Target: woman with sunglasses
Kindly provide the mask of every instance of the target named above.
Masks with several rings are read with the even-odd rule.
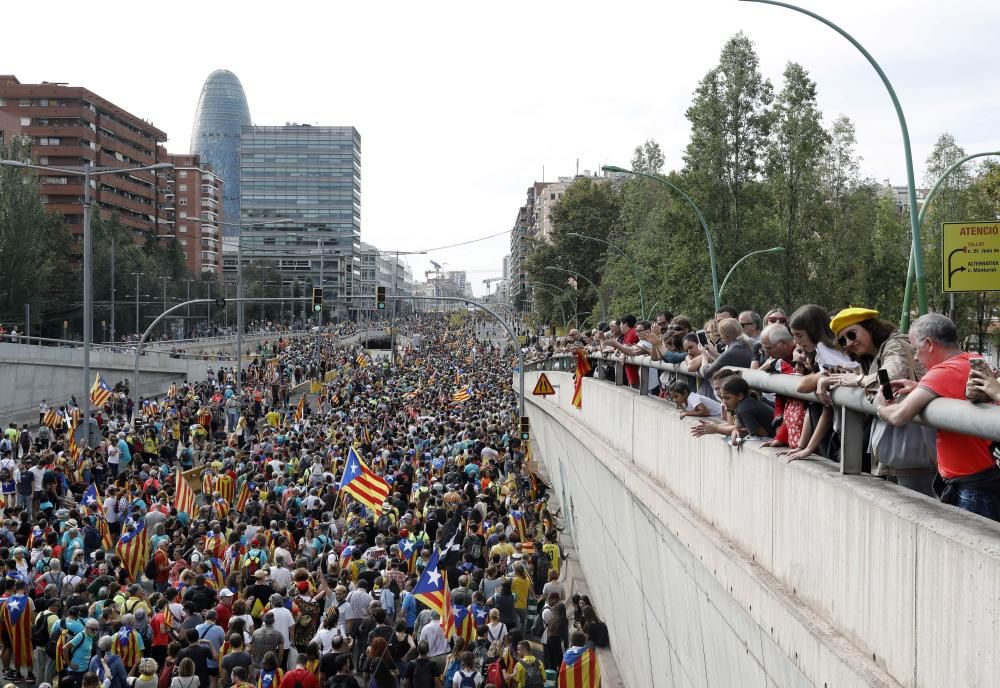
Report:
[[[923,373],[915,358],[913,348],[907,336],[899,332],[891,322],[878,318],[878,311],[862,308],[848,308],[842,310],[831,320],[830,327],[836,333],[838,345],[860,366],[859,374],[853,372],[834,374],[824,377],[818,382],[817,395],[827,404],[831,404],[830,390],[840,387],[860,387],[870,402],[881,392],[877,374],[880,369],[885,369],[890,380],[918,380]],[[873,442],[869,450],[872,455],[872,474],[933,497],[931,487],[937,468],[933,463],[923,468],[901,469],[878,463],[877,429],[873,429]]]

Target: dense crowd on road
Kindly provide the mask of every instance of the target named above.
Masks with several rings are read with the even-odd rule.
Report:
[[[627,315],[583,333],[575,329],[547,342],[537,340],[526,348],[529,360],[538,360],[556,353],[584,352],[612,357],[649,356],[651,360],[675,364],[679,373],[651,367],[642,376],[638,365],[624,364],[625,383],[637,389],[644,378],[647,393],[677,406],[682,416],[696,419],[690,431],[697,436],[720,436],[735,445],[757,438],[791,460],[813,457],[839,461],[838,409],[832,404],[831,391],[837,388],[860,388],[877,413],[867,419],[864,471],[993,520],[1000,520],[1000,437],[985,439],[943,430],[935,431],[912,421],[933,399],[944,398],[993,403],[1000,401],[1000,385],[995,372],[979,354],[963,350],[954,322],[937,313],[919,317],[905,335],[873,309],[849,307],[831,316],[820,305],[804,305],[788,316],[780,307],[763,314],[725,305],[699,328],[688,317],[661,310],[651,321]],[[739,371],[746,369],[799,376],[798,393],[816,393],[815,402],[754,391]],[[614,371],[597,366],[592,374],[613,379]]]
[[[40,430],[9,428],[0,441],[0,484],[4,519],[0,527],[0,560],[5,582],[0,607],[0,659],[4,680],[42,686],[127,688],[295,688],[372,686],[538,688],[557,674],[560,685],[598,685],[599,676],[594,648],[608,646],[607,629],[585,597],[568,598],[559,516],[517,433],[516,398],[511,386],[513,351],[494,327],[469,318],[426,316],[401,321],[406,343],[392,359],[338,342],[350,330],[322,331],[314,337],[279,338],[246,365],[239,383],[234,368],[219,368],[204,379],[174,382],[164,397],[134,400],[122,384],[92,413],[101,441],[92,447],[79,442],[79,407],[40,407]]]

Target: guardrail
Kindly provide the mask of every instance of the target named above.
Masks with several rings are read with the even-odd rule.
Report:
[[[980,404],[962,400],[938,398],[930,402],[913,421],[931,428],[1000,441],[1000,407],[993,404]],[[866,416],[874,416],[876,412],[862,390],[857,388],[837,388],[832,391],[833,405],[839,412],[837,418],[840,441],[840,469],[842,474],[860,474],[868,438],[865,428]],[[695,384],[691,388],[696,389],[699,376],[682,369],[679,365],[653,360],[648,356],[628,356],[597,354],[589,354],[588,359],[593,362],[593,377],[604,380],[613,366],[613,382],[609,380],[609,384],[627,386],[624,368],[625,363],[639,366],[640,377],[638,395],[648,397],[648,375],[650,369],[666,371]],[[819,403],[819,398],[813,393],[799,393],[798,386],[802,377],[767,373],[763,371],[744,368],[733,368],[756,390]],[[571,372],[575,371],[576,357],[570,354],[555,354],[546,358],[527,363],[525,369],[535,371],[556,371]]]

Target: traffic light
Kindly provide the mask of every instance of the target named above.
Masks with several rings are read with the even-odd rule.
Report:
[[[318,313],[322,310],[323,304],[323,289],[315,286],[312,290],[312,305],[313,311]]]
[[[383,286],[378,286],[376,290],[376,306],[377,310],[385,310],[386,306],[386,288]]]
[[[525,416],[521,416],[519,421],[520,429],[520,439],[523,441],[528,441],[530,438],[529,417]]]

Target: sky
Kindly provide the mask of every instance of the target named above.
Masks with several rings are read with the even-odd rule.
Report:
[[[802,64],[817,83],[819,103],[827,125],[841,113],[855,121],[863,176],[905,184],[905,166],[899,126],[886,91],[863,56],[833,30],[804,15],[775,6],[731,0],[594,2],[590,0],[535,2],[321,2],[265,3],[259,0],[146,3],[105,0],[96,15],[93,3],[49,0],[41,17],[30,2],[4,7],[3,70],[26,83],[52,81],[85,87],[167,131],[169,152],[188,152],[193,115],[202,83],[213,69],[231,69],[242,81],[255,125],[278,125],[290,122],[357,127],[362,137],[362,240],[386,250],[417,251],[509,231],[530,184],[614,164],[628,167],[635,146],[652,137],[663,147],[668,169],[679,169],[690,131],[684,113],[699,80],[716,64],[726,39],[741,30],[755,43],[762,73],[780,90],[781,73],[789,60]],[[940,133],[951,132],[968,153],[996,149],[1000,76],[995,54],[1000,4],[992,0],[800,1],[802,7],[821,13],[855,36],[879,62],[894,85],[908,121],[918,184],[923,185],[924,162]],[[408,259],[419,281],[434,259],[448,270],[467,270],[477,296],[486,293],[482,279],[499,276],[510,235]]]

